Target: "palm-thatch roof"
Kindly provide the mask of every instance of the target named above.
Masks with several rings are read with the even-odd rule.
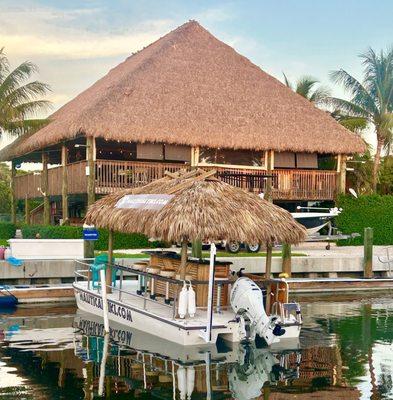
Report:
[[[202,170],[195,170],[190,172],[180,172],[176,174],[168,174],[163,178],[140,188],[122,190],[98,200],[88,210],[86,222],[100,228],[106,228],[126,233],[136,232],[169,241],[179,241],[183,238],[190,240],[233,240],[250,243],[298,243],[305,239],[306,235],[305,228],[294,220],[289,212],[255,195],[221,181],[213,176],[214,172],[206,172]],[[171,200],[159,210],[133,209],[117,208],[117,204],[119,200],[130,194],[173,194]]]
[[[366,150],[363,141],[356,135],[338,124],[335,120],[239,54],[232,48],[217,39],[194,20],[181,26],[129,58],[113,69],[105,76],[50,116],[51,122],[30,138],[17,145],[12,145],[0,152],[0,160],[9,159],[81,135],[100,137],[110,140],[165,143],[222,148],[349,154]]]

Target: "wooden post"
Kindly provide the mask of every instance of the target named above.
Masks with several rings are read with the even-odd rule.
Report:
[[[43,151],[42,154],[42,163],[41,186],[41,190],[43,197],[44,208],[43,223],[45,225],[49,225],[50,223],[50,206],[48,192],[49,188],[48,179],[48,161],[49,157],[47,152]]]
[[[188,251],[188,242],[187,238],[183,238],[182,240],[181,247],[181,257],[180,274],[180,278],[181,280],[185,280],[186,274],[187,253]]]
[[[339,154],[337,158],[337,173],[338,171],[337,178],[337,194],[345,194],[346,188],[346,155]]]
[[[25,223],[26,225],[30,225],[30,205],[28,197],[26,195],[25,200]]]
[[[95,148],[95,138],[90,136],[86,138],[86,151],[88,171],[87,184],[87,192],[88,206],[92,205],[95,201],[95,162],[94,158]]]
[[[63,144],[61,150],[62,172],[62,213],[63,225],[68,223],[69,216],[68,211],[68,185],[67,162],[67,156],[68,150],[65,144]]]
[[[16,205],[15,186],[15,181],[16,173],[15,162],[16,161],[12,160],[11,167],[11,180],[10,184],[11,192],[11,222],[16,225]]]
[[[364,230],[364,278],[373,278],[373,228],[367,227]]]
[[[266,187],[264,195],[264,199],[268,201],[273,202],[273,181],[272,177],[268,177],[266,180]],[[272,172],[274,168],[274,151],[270,150],[266,152],[266,170],[268,175],[272,175]]]
[[[109,265],[107,266],[106,273],[106,282],[107,286],[111,286],[112,284],[112,268],[111,266],[113,262],[113,230],[109,230],[108,237],[108,261]],[[112,292],[111,288],[107,287],[107,293],[111,293]]]
[[[289,278],[290,276],[291,278],[291,245],[289,244],[284,243],[282,246],[282,272],[287,274]]]

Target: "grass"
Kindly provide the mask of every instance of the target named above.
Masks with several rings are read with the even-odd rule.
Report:
[[[217,252],[217,257],[246,257],[244,258],[251,257],[266,257],[266,252],[252,253],[244,252],[240,252],[236,254],[230,253],[222,251]],[[145,254],[141,253],[132,254],[122,253],[118,253],[114,252],[114,258],[128,258],[132,259],[145,258],[149,258],[149,256]],[[292,253],[292,257],[297,257],[306,256],[306,253]],[[204,251],[202,254],[203,258],[209,258],[209,252]],[[281,252],[273,252],[273,257],[281,257]],[[97,255],[103,252],[96,252]]]

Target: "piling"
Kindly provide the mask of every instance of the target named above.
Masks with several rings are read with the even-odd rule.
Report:
[[[367,226],[364,230],[364,278],[373,278],[373,228]]]

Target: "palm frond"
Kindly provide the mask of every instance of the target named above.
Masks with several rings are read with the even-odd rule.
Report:
[[[284,81],[285,85],[290,88],[293,89],[292,86],[292,85],[288,79],[285,73],[283,71]]]
[[[373,97],[361,83],[355,78],[343,69],[330,72],[330,77],[334,83],[343,85],[344,89],[350,92],[352,98],[351,102],[356,104],[367,110],[371,113],[379,112]]]
[[[306,98],[310,100],[311,97],[313,92],[313,89],[315,86],[319,81],[316,79],[312,77],[308,76],[304,76],[299,79],[296,84],[295,92],[302,96],[302,97]]]
[[[338,111],[342,113],[343,115],[347,115],[353,117],[360,117],[365,118],[371,122],[372,118],[373,118],[373,114],[366,109],[350,101],[334,97],[328,97],[325,102],[330,105],[333,109]]]
[[[6,97],[2,98],[0,96],[0,102],[4,104],[17,105],[23,102],[29,101],[30,99],[45,95],[50,89],[49,85],[38,81],[34,81],[26,84],[17,88],[7,95]]]
[[[31,77],[33,73],[38,72],[38,69],[36,65],[27,61],[21,64],[8,74],[3,81],[0,86],[0,97],[5,97]]]

